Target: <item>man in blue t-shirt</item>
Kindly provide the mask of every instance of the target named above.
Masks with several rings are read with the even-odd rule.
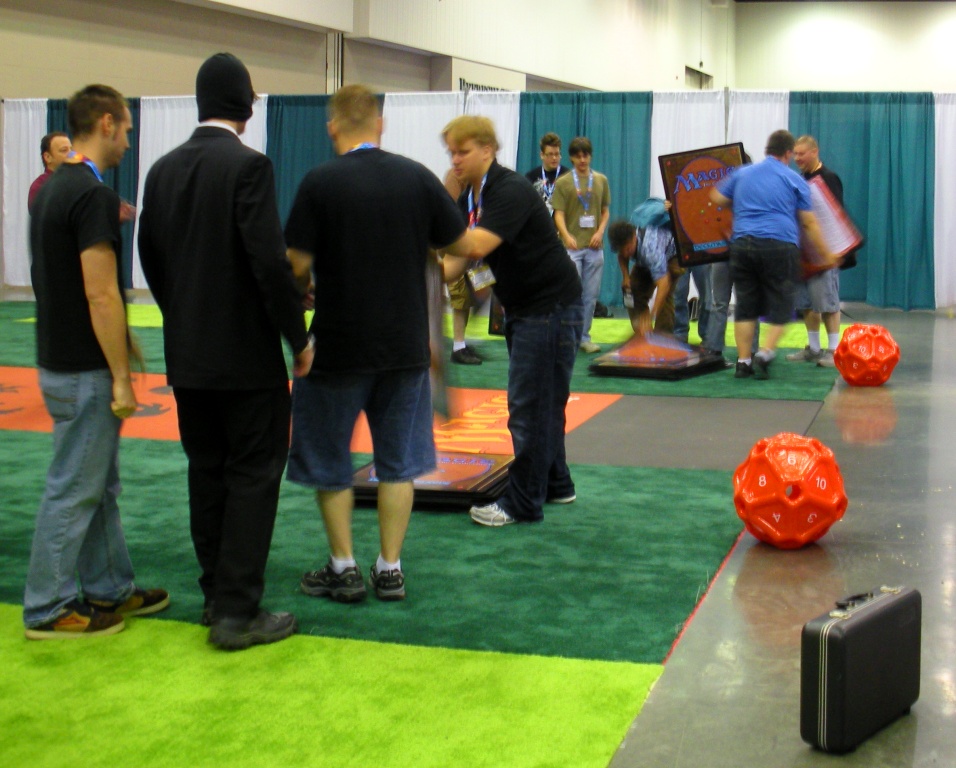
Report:
[[[806,236],[827,262],[835,263],[836,259],[823,241],[817,221],[811,210],[809,187],[804,179],[788,167],[794,153],[795,139],[789,131],[777,130],[768,138],[765,161],[738,169],[711,191],[711,199],[718,206],[732,206],[734,223],[730,249],[730,271],[737,297],[735,312],[735,338],[738,354],[735,377],[769,378],[769,367],[776,355],[776,345],[793,312],[793,289],[799,266],[799,248],[801,233]],[[757,320],[762,315],[769,319],[770,328],[763,338],[764,344],[752,358],[750,351]]]

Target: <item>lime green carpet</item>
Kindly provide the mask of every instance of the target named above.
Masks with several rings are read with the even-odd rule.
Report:
[[[416,768],[460,766],[595,768],[605,767],[660,671],[659,666],[448,650],[304,636],[230,655],[207,646],[203,629],[177,622],[133,618],[118,636],[83,641],[31,642],[23,639],[18,606],[0,605],[0,732],[0,765],[19,768],[63,766],[161,768],[282,768],[379,766]]]

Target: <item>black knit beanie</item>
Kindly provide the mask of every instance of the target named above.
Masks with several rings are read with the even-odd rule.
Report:
[[[200,122],[212,119],[222,119],[240,122],[248,121],[253,114],[252,105],[255,97],[249,72],[241,60],[229,53],[217,53],[206,60],[199,69],[196,79],[196,94]]]

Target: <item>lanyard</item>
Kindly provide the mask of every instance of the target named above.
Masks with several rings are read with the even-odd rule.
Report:
[[[559,164],[556,169],[555,172],[554,180],[549,184],[544,166],[542,164],[542,182],[546,197],[550,199],[553,193],[553,190],[557,179],[560,175],[561,171],[561,165]]]
[[[584,208],[585,214],[588,214],[591,200],[593,185],[594,174],[592,169],[589,172],[587,193],[586,198],[582,197],[580,189],[578,185],[578,179],[576,170],[572,172],[573,181],[578,198]]]
[[[468,198],[468,228],[474,228],[478,223],[482,213],[483,190],[487,179],[487,173],[483,176],[479,190],[477,208],[475,208],[473,196],[473,187],[469,187]]]
[[[71,152],[69,157],[75,158],[90,168],[99,182],[104,183],[104,178],[92,160],[77,152]]]
[[[368,142],[363,142],[352,147],[346,151],[346,154],[360,150],[371,149],[377,148],[376,144]]]

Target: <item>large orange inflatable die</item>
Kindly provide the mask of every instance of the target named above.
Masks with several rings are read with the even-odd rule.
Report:
[[[780,433],[773,437],[761,439],[755,444],[746,460],[739,465],[734,475],[734,503],[738,515],[744,522],[746,529],[759,540],[782,549],[797,549],[815,541],[824,535],[835,522],[842,518],[848,503],[841,474],[832,451],[818,440],[792,433]]]
[[[887,329],[878,325],[854,324],[845,331],[841,340],[834,353],[834,363],[844,380],[852,386],[880,386],[888,380],[900,358],[900,351],[899,347]]]

